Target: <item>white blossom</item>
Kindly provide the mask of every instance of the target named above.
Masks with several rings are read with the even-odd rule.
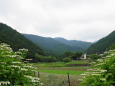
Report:
[[[94,70],[92,69],[86,69],[89,71]]]
[[[28,69],[22,68],[21,69],[21,70],[26,71],[28,71]]]
[[[105,81],[107,80],[104,78],[100,78],[100,80]]]
[[[90,74],[93,75],[97,75],[98,76],[102,74]]]
[[[31,61],[33,59],[25,59]]]
[[[99,59],[96,61],[103,62],[103,59]]]
[[[99,70],[102,72],[107,72],[107,70]]]
[[[31,66],[23,66],[29,68],[34,68]]]
[[[43,83],[40,83],[41,86],[43,86]]]
[[[11,83],[8,81],[0,81],[0,85],[9,85]]]
[[[20,68],[22,67],[19,66],[14,65],[10,66],[7,67],[9,67]]]
[[[84,76],[88,74],[80,74]]]
[[[14,63],[22,63],[20,62],[11,62]]]

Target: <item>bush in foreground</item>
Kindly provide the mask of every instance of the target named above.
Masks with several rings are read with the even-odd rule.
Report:
[[[27,49],[20,49],[19,51],[15,52],[14,53],[11,47],[10,49],[10,46],[6,44],[2,43],[0,45],[0,85],[16,86],[18,85],[19,86],[34,86],[36,83],[37,85],[38,86],[40,85],[40,81],[39,78],[35,77],[33,77],[33,73],[35,70],[32,66],[32,65],[22,62],[23,57],[21,56],[25,56],[25,54],[27,51]]]
[[[93,62],[94,65],[92,69],[87,69],[90,71],[88,72],[87,72],[81,75],[85,76],[84,77],[82,81],[81,86],[115,86],[115,50],[110,50],[109,52],[105,52],[102,56],[102,58],[97,60],[97,62]]]

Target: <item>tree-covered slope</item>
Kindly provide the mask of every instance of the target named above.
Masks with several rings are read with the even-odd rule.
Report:
[[[23,34],[25,37],[32,41],[36,44],[40,45],[46,52],[47,55],[51,55],[56,56],[62,55],[64,53],[68,51],[83,51],[83,49],[79,47],[70,46],[60,42],[52,38],[43,37],[35,35],[27,34]]]
[[[108,50],[111,45],[114,44],[115,44],[115,31],[114,31],[107,36],[101,39],[97,42],[92,45],[88,48],[87,53],[102,53],[107,50]]]
[[[7,24],[0,23],[0,43],[6,43],[10,45],[13,49],[15,51],[17,51],[19,49],[25,48],[29,50],[28,54],[27,55],[28,58],[31,58],[35,60],[36,59],[35,54],[37,53],[41,55],[45,54],[44,53],[42,49],[38,46],[36,45],[32,42],[26,38],[21,34],[15,30],[11,28],[12,27],[5,25]]]
[[[59,37],[53,38],[56,40],[60,41],[60,42],[70,46],[77,47],[79,47],[83,49],[84,50],[88,49],[91,45],[93,43],[89,42],[82,41],[74,40],[69,40]]]

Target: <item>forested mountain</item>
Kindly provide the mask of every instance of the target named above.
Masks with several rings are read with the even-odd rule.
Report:
[[[68,51],[74,51],[72,52],[76,51],[74,52],[79,51],[84,51],[84,49],[78,46],[71,46],[63,43],[59,41],[54,38],[43,37],[35,35],[27,34],[23,34],[24,36],[35,43],[39,45],[45,50],[47,55],[51,55],[56,56],[62,55],[64,53]]]
[[[44,53],[42,49],[38,46],[36,45],[32,42],[26,38],[21,34],[15,30],[11,28],[12,27],[5,25],[7,24],[0,23],[0,43],[6,43],[10,45],[13,49],[14,51],[18,51],[20,49],[25,48],[29,50],[28,54],[27,55],[28,58],[32,58],[32,59],[36,60],[35,54],[37,53],[41,55],[44,55]]]
[[[114,31],[107,36],[101,39],[97,42],[93,44],[88,48],[87,53],[91,54],[92,53],[102,53],[110,48],[111,45],[115,44],[115,31]]]
[[[70,46],[77,47],[78,47],[78,46],[84,50],[88,49],[92,44],[91,42],[87,42],[75,40],[69,40],[59,37],[53,38],[56,40],[60,41],[60,42]]]

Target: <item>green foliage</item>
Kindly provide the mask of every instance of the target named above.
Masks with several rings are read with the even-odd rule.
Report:
[[[14,30],[10,27],[4,24],[0,23],[0,43],[5,43],[10,45],[14,51],[18,51],[17,50],[25,48],[28,49],[27,58],[31,58],[35,61],[37,61],[35,55],[35,53],[42,55],[44,55],[44,53],[42,49],[38,46],[33,43],[22,35],[15,30]]]
[[[83,80],[81,84],[81,86],[115,86],[115,50],[109,50],[111,51],[107,52],[104,53],[102,58],[98,59],[96,63],[94,61],[93,64],[94,64],[93,69],[88,69],[91,71],[84,73],[86,74],[81,74],[84,76]]]
[[[44,56],[36,54],[37,60],[41,62],[56,62],[58,60],[54,57],[50,56]]]
[[[90,58],[93,60],[97,60],[98,59],[102,57],[97,54],[90,54],[89,57]]]
[[[0,45],[0,85],[4,85],[13,86],[17,85],[20,86],[35,86],[33,85],[37,84],[37,86],[41,84],[40,83],[39,78],[35,77],[32,76],[34,71],[35,71],[35,68],[31,67],[33,66],[29,64],[25,64],[24,61],[23,63],[21,59],[23,59],[22,55],[23,57],[23,53],[24,55],[27,51],[27,49],[20,49],[19,51],[15,52],[14,53],[11,47],[10,49],[10,46],[6,44],[2,43]]]
[[[101,39],[97,42],[93,44],[88,48],[87,53],[92,54],[98,53],[102,53],[107,50],[109,50],[109,47],[113,44],[115,44],[115,31],[114,31],[107,36]]]
[[[62,57],[65,58],[65,57],[69,57],[73,55],[73,52],[65,52]]]
[[[109,47],[111,51],[112,50],[115,49],[115,44],[111,44],[113,45],[109,45],[111,46]]]
[[[81,52],[67,52],[65,53],[64,53],[62,58],[67,58],[67,57],[72,59],[73,60],[81,59],[79,58],[81,57],[83,53]]]
[[[57,40],[62,43],[67,44],[65,45],[76,47],[78,49],[80,50],[78,51],[83,51],[90,47],[92,43],[91,42],[87,42],[75,40],[69,40],[59,37],[53,39]]]
[[[74,60],[79,59],[81,58],[79,57],[81,57],[83,53],[81,52],[77,52],[75,53],[70,57]]]
[[[65,58],[63,58],[63,62],[70,62],[71,60],[71,58],[67,57]]]

